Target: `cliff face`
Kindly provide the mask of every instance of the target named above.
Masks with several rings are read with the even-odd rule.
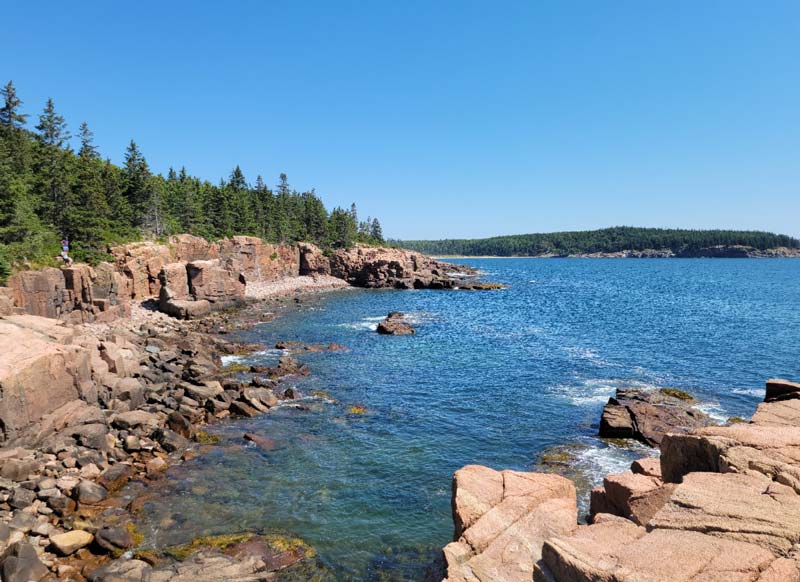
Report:
[[[482,467],[466,467],[455,474],[453,506],[457,540],[444,549],[448,581],[531,580],[539,582],[571,582],[647,580],[653,582],[698,582],[702,580],[800,581],[800,557],[796,551],[800,542],[800,384],[779,379],[767,382],[767,396],[749,423],[697,428],[685,434],[666,434],[661,443],[661,458],[636,461],[628,472],[607,476],[602,487],[592,491],[590,525],[577,525],[572,513],[548,511],[549,521],[532,517],[554,494],[554,483],[544,481],[535,473],[523,474],[528,480],[527,499],[539,501],[525,505],[525,511],[498,511],[491,521],[494,540],[504,540],[501,552],[494,541],[485,544],[469,532],[476,515],[489,515],[489,508],[500,507],[499,473]],[[574,503],[574,492],[563,488],[556,498],[565,504]]]
[[[312,244],[300,243],[296,245],[270,244],[254,237],[240,236],[213,242],[187,234],[171,237],[165,244],[150,242],[133,243],[111,248],[114,263],[102,263],[93,268],[86,265],[21,272],[9,278],[8,288],[0,288],[0,315],[24,313],[76,323],[111,320],[127,314],[129,301],[158,297],[161,310],[178,317],[193,317],[205,315],[215,308],[228,306],[244,299],[246,283],[265,283],[296,276],[331,275],[359,287],[422,288],[445,289],[470,286],[453,272],[473,273],[469,268],[436,261],[418,253],[401,249],[368,247],[361,245],[327,254]]]

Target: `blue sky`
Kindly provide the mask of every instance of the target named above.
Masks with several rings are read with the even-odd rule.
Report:
[[[399,238],[471,237],[621,225],[766,229],[800,236],[800,2],[610,0],[494,2],[445,1],[297,2],[10,2],[4,8],[2,82],[12,78],[33,119],[50,96],[73,129],[86,119],[103,153],[119,163],[129,140],[135,138],[153,168],[164,173],[171,164],[216,182],[239,163],[251,182],[260,172],[271,185],[283,171],[297,190],[315,187],[329,207],[357,201],[361,215],[379,215],[387,235]]]

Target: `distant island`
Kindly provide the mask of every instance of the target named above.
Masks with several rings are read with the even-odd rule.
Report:
[[[800,240],[786,235],[757,231],[668,229],[628,227],[614,227],[605,229],[501,236],[481,239],[412,240],[391,241],[399,246],[431,255],[446,256],[550,257],[619,257],[623,258],[714,257],[800,257]]]

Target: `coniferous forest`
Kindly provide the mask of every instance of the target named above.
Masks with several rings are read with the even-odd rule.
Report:
[[[0,283],[14,267],[49,265],[60,252],[60,239],[69,239],[72,259],[94,263],[108,258],[107,248],[111,244],[146,238],[159,238],[178,233],[190,233],[211,239],[240,235],[257,236],[271,242],[309,241],[326,248],[349,246],[358,241],[379,245],[384,241],[378,218],[359,221],[355,204],[348,209],[336,208],[329,212],[313,189],[304,193],[292,189],[285,174],[280,174],[278,184],[272,189],[259,174],[251,184],[238,166],[217,184],[188,174],[185,168],[170,169],[166,176],[154,173],[134,140],[129,141],[121,167],[104,158],[93,142],[93,133],[85,121],[73,132],[50,98],[38,116],[24,113],[23,102],[11,81],[2,88],[0,115]]]
[[[667,249],[677,254],[690,253],[707,247],[741,245],[763,250],[781,247],[800,248],[800,240],[789,236],[757,231],[668,229],[652,228],[614,227],[599,230],[562,232],[501,236],[483,239],[458,239],[397,241],[401,246],[428,254],[474,256],[530,256],[553,255],[560,256],[653,249],[660,250]]]

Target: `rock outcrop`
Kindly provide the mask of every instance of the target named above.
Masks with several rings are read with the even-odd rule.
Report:
[[[666,433],[685,433],[693,429],[714,424],[710,418],[692,405],[694,400],[691,396],[683,392],[669,389],[653,390],[646,390],[635,388],[619,388],[614,397],[610,398],[603,411],[599,433],[601,437],[637,439],[651,446],[658,446]]]
[[[693,428],[662,436],[660,459],[648,458],[633,462],[630,471],[606,476],[603,484],[591,493],[590,525],[562,522],[563,532],[541,536],[538,532],[504,541],[508,548],[528,547],[532,539],[541,544],[528,551],[533,580],[540,582],[617,582],[643,580],[651,582],[697,582],[711,580],[741,580],[765,582],[800,581],[800,450],[800,385],[784,380],[769,380],[766,398],[749,423]],[[468,467],[456,473],[453,506],[458,543],[447,546],[444,553],[449,571],[466,580],[481,580],[485,570],[497,580],[510,579],[502,568],[503,560],[468,543],[463,532],[490,507],[498,507],[499,473],[482,467]],[[491,561],[476,575],[468,566],[477,562],[476,553]]]
[[[471,268],[439,262],[419,253],[403,249],[372,247],[357,245],[353,248],[336,250],[330,257],[330,271],[333,276],[343,279],[352,285],[360,287],[377,288],[419,289],[424,288],[441,289],[458,287],[460,279],[456,274],[473,273]]]
[[[0,343],[4,347],[0,352],[0,443],[16,437],[20,432],[61,406],[80,397],[87,384],[91,384],[90,353],[85,349],[72,343],[73,331],[56,320],[26,315],[21,315],[0,319]]]
[[[416,333],[416,331],[405,319],[404,315],[399,312],[390,312],[385,320],[379,323],[376,329],[377,333],[383,335],[411,335]]]
[[[577,509],[574,485],[569,480],[556,475],[494,470],[479,466],[468,466],[456,471],[453,482],[453,514],[455,525],[454,541],[444,548],[448,582],[487,582],[501,580],[510,582],[531,580],[534,565],[541,557],[541,547],[545,540],[555,535],[563,535],[573,531],[577,522]]]

